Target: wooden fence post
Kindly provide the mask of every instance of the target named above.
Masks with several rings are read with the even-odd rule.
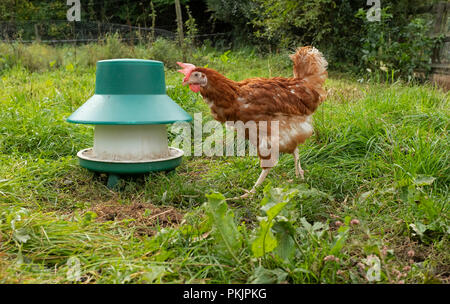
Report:
[[[434,9],[436,15],[435,16],[435,21],[434,23],[432,37],[436,37],[442,34],[446,34],[447,11],[448,5],[448,4],[444,2],[440,2],[435,4]],[[441,62],[439,54],[440,52],[440,48],[438,45],[433,51],[433,56],[432,60],[433,64],[436,63],[436,64]]]
[[[177,21],[178,35],[180,46],[182,46],[182,42],[184,41],[183,24],[182,17],[180,1],[179,0],[175,0],[175,4],[176,14]]]
[[[438,2],[433,7],[433,11],[435,14],[435,20],[433,28],[432,37],[444,36],[442,42],[433,49],[432,58],[432,68],[430,78],[432,82],[436,83],[447,91],[450,90],[450,59],[446,54],[450,48],[450,36],[447,30],[448,14],[449,9],[450,11],[450,4],[447,2]]]
[[[99,37],[102,37],[101,30],[101,28],[100,21],[97,21],[97,42],[98,44],[101,38]]]
[[[39,27],[37,23],[35,23],[34,26],[35,34],[35,38],[36,42],[39,42],[37,43],[41,42],[41,38],[39,34],[39,29],[38,29]]]
[[[151,6],[151,15],[152,19],[151,32],[151,38],[152,44],[155,40],[155,32],[156,16],[156,12],[154,6],[153,1],[150,2]]]

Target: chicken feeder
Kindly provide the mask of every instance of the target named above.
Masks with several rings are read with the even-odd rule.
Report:
[[[89,99],[66,120],[71,123],[95,125],[93,147],[81,150],[77,154],[81,166],[90,170],[109,174],[108,187],[112,188],[117,184],[120,175],[141,174],[153,171],[169,171],[180,165],[183,154],[182,150],[168,146],[167,125],[179,121],[192,121],[191,116],[166,95],[164,68],[162,62],[150,60],[126,59],[98,60],[96,76],[95,94]]]

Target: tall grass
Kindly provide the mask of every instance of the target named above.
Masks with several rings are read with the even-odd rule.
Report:
[[[9,69],[18,66],[24,67],[31,72],[39,72],[51,70],[70,65],[81,67],[95,67],[97,61],[101,60],[117,58],[137,58],[158,60],[164,62],[167,67],[176,67],[176,61],[181,60],[182,56],[181,50],[175,41],[159,38],[152,42],[130,45],[123,42],[118,34],[108,34],[97,43],[93,43],[78,45],[71,45],[53,46],[36,42],[31,44],[13,43],[0,43],[0,71]]]
[[[77,45],[63,45],[55,46],[39,43],[26,44],[20,43],[6,43],[0,42],[0,72],[16,67],[22,67],[31,72],[41,72],[63,68],[72,68],[70,67],[87,68],[95,67],[97,61],[116,58],[134,58],[158,60],[163,62],[167,68],[178,68],[176,62],[182,60],[183,56],[181,49],[176,42],[161,37],[153,41],[143,42],[133,46],[123,42],[118,34],[108,34],[96,43],[92,43]],[[186,45],[187,50],[185,55],[187,61],[194,62],[198,67],[207,65],[228,72],[230,78],[239,78],[241,72],[245,71],[245,75],[253,75],[262,69],[267,69],[267,77],[277,76],[292,65],[287,53],[266,56],[266,60],[261,61],[262,55],[256,53],[255,49],[245,49],[229,51],[215,49],[210,42],[197,47],[190,44]],[[243,64],[249,69],[239,71],[233,67]],[[287,72],[286,76],[291,75]]]

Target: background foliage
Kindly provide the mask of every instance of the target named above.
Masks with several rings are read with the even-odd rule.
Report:
[[[414,70],[429,71],[432,49],[436,40],[429,38],[432,14],[423,14],[423,7],[433,4],[436,0],[414,1],[401,0],[399,1],[387,0],[381,2],[382,16],[380,22],[369,22],[366,17],[366,12],[371,7],[366,5],[366,1],[334,0],[244,0],[240,1],[228,0],[182,0],[184,20],[188,20],[188,38],[190,43],[208,38],[204,35],[227,33],[226,35],[210,36],[215,45],[225,47],[251,45],[264,52],[278,52],[285,49],[292,49],[300,45],[311,44],[323,51],[330,62],[330,68],[362,74],[369,72],[368,77],[383,80],[401,77],[407,80],[413,78]],[[152,12],[156,15],[156,27],[176,32],[174,0],[131,1],[127,0],[106,1],[102,0],[87,0],[82,2],[82,21],[104,22],[146,27],[152,26]],[[65,20],[67,6],[64,1],[34,0],[5,0],[0,3],[0,21],[17,22],[18,33],[22,39],[34,39],[35,28],[24,26],[23,21],[40,21],[38,27],[55,36],[66,37],[74,30],[66,23],[46,25],[45,20]]]

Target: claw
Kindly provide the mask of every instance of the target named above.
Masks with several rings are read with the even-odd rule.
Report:
[[[294,156],[295,176],[296,175],[297,179],[298,178],[300,174],[300,176],[303,181],[304,178],[304,171],[301,167],[301,165],[299,157],[299,152],[297,147],[293,154]]]
[[[302,170],[298,170],[300,171],[296,172],[296,178],[299,178],[300,176],[300,179],[304,180],[304,171]]]
[[[238,197],[235,197],[228,200],[238,200],[246,198],[255,193],[258,186],[262,184],[262,183],[266,177],[270,170],[270,168],[264,168],[261,173],[257,181],[253,187],[250,191],[244,190],[246,193]]]
[[[238,196],[231,198],[225,200],[238,200],[247,198],[257,192],[256,191],[254,188],[249,191],[244,189],[244,190],[246,193],[240,196]]]

